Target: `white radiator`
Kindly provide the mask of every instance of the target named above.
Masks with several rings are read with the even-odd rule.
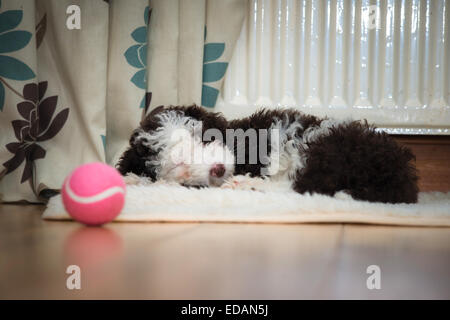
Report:
[[[303,111],[321,116],[364,118],[393,133],[422,134],[450,134],[450,0],[376,0],[372,1],[340,0],[249,0],[246,19],[227,72],[221,97],[216,108],[229,116],[241,116],[251,113],[259,106],[276,107],[296,107]]]

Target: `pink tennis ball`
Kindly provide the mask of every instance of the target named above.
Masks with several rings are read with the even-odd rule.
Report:
[[[124,206],[125,198],[125,184],[123,178],[115,168],[99,162],[95,162],[82,165],[75,169],[65,180],[62,187],[62,199],[66,210],[73,219],[78,221],[87,225],[100,225],[111,221],[118,216]]]

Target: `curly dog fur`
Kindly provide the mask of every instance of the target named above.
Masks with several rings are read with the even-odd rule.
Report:
[[[285,129],[295,124],[294,130],[284,143],[293,142],[302,160],[295,170],[289,177],[293,182],[292,186],[294,190],[300,193],[320,193],[332,196],[339,191],[345,191],[355,199],[377,202],[394,203],[417,203],[418,190],[417,183],[418,178],[414,164],[415,157],[409,149],[400,145],[386,133],[377,131],[365,121],[332,121],[304,114],[294,109],[279,110],[261,110],[248,117],[230,122],[229,127],[234,129],[241,128],[267,129],[273,126],[275,120],[281,121]],[[235,164],[235,174],[244,174],[249,173],[253,176],[259,176],[263,165],[262,159],[258,159],[258,164]],[[256,145],[250,146],[247,141],[246,149],[249,153]]]

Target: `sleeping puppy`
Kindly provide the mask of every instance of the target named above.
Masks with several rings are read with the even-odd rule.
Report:
[[[209,112],[195,105],[187,107],[158,107],[147,116],[133,133],[130,139],[130,146],[118,162],[118,169],[123,175],[130,173],[149,178],[153,181],[160,180],[179,183],[186,186],[221,186],[227,188],[249,189],[261,191],[281,187],[291,188],[300,193],[318,193],[332,196],[341,191],[356,199],[374,202],[399,203],[417,203],[418,190],[416,170],[413,163],[414,157],[410,150],[399,145],[388,135],[361,121],[340,121],[308,115],[294,109],[263,109],[247,117],[228,122],[221,114]]]
[[[121,157],[117,165],[118,169],[122,175],[130,173],[143,177],[149,177],[152,181],[163,180],[170,182],[176,182],[186,186],[198,187],[219,186],[229,177],[233,174],[234,166],[234,156],[221,139],[215,137],[224,137],[227,126],[227,121],[222,115],[207,111],[203,108],[193,105],[188,107],[172,106],[168,107],[160,106],[147,115],[138,128],[134,130],[129,141],[129,147]]]

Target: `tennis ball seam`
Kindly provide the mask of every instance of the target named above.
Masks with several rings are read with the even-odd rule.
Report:
[[[121,187],[119,186],[115,186],[104,190],[99,193],[96,194],[91,196],[80,196],[78,195],[71,189],[70,184],[70,177],[66,182],[64,187],[67,194],[71,199],[79,203],[84,204],[89,204],[104,200],[118,193],[120,193],[125,194],[125,190]]]

